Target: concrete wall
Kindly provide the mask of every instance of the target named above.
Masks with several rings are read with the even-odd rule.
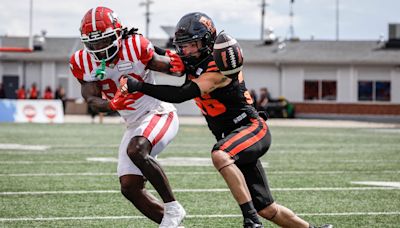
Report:
[[[356,93],[354,93],[353,89],[356,84],[353,72],[353,67],[351,66],[342,66],[337,69],[337,102],[345,103],[350,102],[355,102],[357,99]]]
[[[400,90],[399,92],[400,84],[400,68],[398,67],[394,68],[393,68],[390,73],[391,79],[391,97],[392,103],[400,104]]]
[[[282,66],[282,96],[283,96],[290,101],[294,102],[298,102],[303,101],[303,92],[304,88],[303,84],[304,76],[304,70],[302,67],[298,66]]]
[[[55,68],[56,82],[55,87],[57,87],[61,84],[64,88],[66,92],[68,98],[72,99],[76,99],[81,98],[81,89],[80,84],[70,71],[69,64],[68,62],[57,62]]]
[[[277,67],[273,65],[249,64],[245,66],[243,71],[245,83],[248,90],[254,89],[258,95],[260,88],[267,87],[272,97],[276,97],[281,95],[280,86],[280,76],[279,71]]]
[[[42,81],[42,64],[38,62],[26,62],[25,65],[25,81],[26,89],[28,90],[30,89],[32,84],[35,83],[36,83],[37,87],[40,91],[39,97],[40,96],[41,97],[43,95],[44,81]]]
[[[56,73],[55,62],[51,62],[47,61],[48,62],[42,62],[41,67],[42,70],[41,75],[41,81],[42,83],[39,88],[42,92],[42,97],[46,87],[49,86],[53,90],[53,94],[54,94],[56,87],[56,78],[57,80]]]
[[[0,73],[1,79],[3,75],[14,75],[19,76],[19,84],[22,85],[23,83],[22,74],[23,76],[23,69],[22,64],[15,62],[0,62],[0,63],[2,66],[0,69],[1,70]]]

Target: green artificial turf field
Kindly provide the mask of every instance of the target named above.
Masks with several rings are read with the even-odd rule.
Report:
[[[123,125],[109,124],[100,125],[84,124],[67,124],[55,125],[33,124],[0,124],[0,227],[156,227],[158,225],[143,217],[120,193],[118,179],[116,173],[118,146],[124,130]],[[315,224],[331,223],[338,227],[400,227],[400,187],[386,187],[381,185],[400,185],[400,129],[326,128],[294,127],[271,127],[273,142],[269,151],[262,159],[276,201],[290,208],[302,217]],[[222,178],[211,165],[210,151],[215,141],[205,126],[182,125],[175,139],[159,157],[165,169],[177,198],[184,206],[188,215],[184,222],[185,228],[196,227],[241,227],[242,220],[240,211]],[[365,185],[353,182],[384,182],[377,185]],[[263,220],[265,227],[277,227],[268,221]],[[149,183],[148,188],[153,189]]]

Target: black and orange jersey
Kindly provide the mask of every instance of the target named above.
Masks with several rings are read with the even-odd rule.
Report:
[[[208,94],[195,98],[196,104],[200,109],[205,117],[209,128],[218,140],[222,139],[232,131],[237,128],[250,122],[250,119],[259,117],[258,116],[257,112],[253,106],[253,101],[246,87],[241,73],[238,78],[233,79],[231,83],[224,87],[215,89],[215,90]],[[198,77],[202,74],[208,72],[219,72],[219,71],[212,56],[210,55],[198,65],[195,69],[187,70],[186,73],[186,80],[191,80]]]

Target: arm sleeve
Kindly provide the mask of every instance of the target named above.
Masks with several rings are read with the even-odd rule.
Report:
[[[201,92],[199,87],[195,82],[189,81],[179,87],[168,85],[155,85],[147,83],[144,83],[139,91],[145,94],[165,102],[176,103],[181,103],[188,100],[201,96]]]
[[[166,54],[166,49],[161,48],[157,46],[154,46],[155,53],[157,53],[159,55],[165,56]]]

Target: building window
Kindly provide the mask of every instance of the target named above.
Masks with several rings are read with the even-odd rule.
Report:
[[[336,81],[318,80],[305,80],[304,83],[304,100],[336,100],[337,94],[337,85]]]
[[[321,99],[324,100],[336,100],[336,93],[337,95],[336,88],[336,81],[322,81],[322,89],[321,93],[322,93]]]
[[[373,93],[373,82],[371,81],[359,81],[358,84],[358,100],[361,101],[372,101]]]
[[[361,101],[390,101],[391,85],[390,81],[358,81],[358,100]]]
[[[318,100],[319,98],[318,93],[319,95],[319,85],[318,81],[305,81],[304,84],[304,99],[307,100]]]
[[[376,80],[375,85],[376,101],[390,101],[391,99],[390,95],[391,91],[391,85],[389,81],[377,81]]]

